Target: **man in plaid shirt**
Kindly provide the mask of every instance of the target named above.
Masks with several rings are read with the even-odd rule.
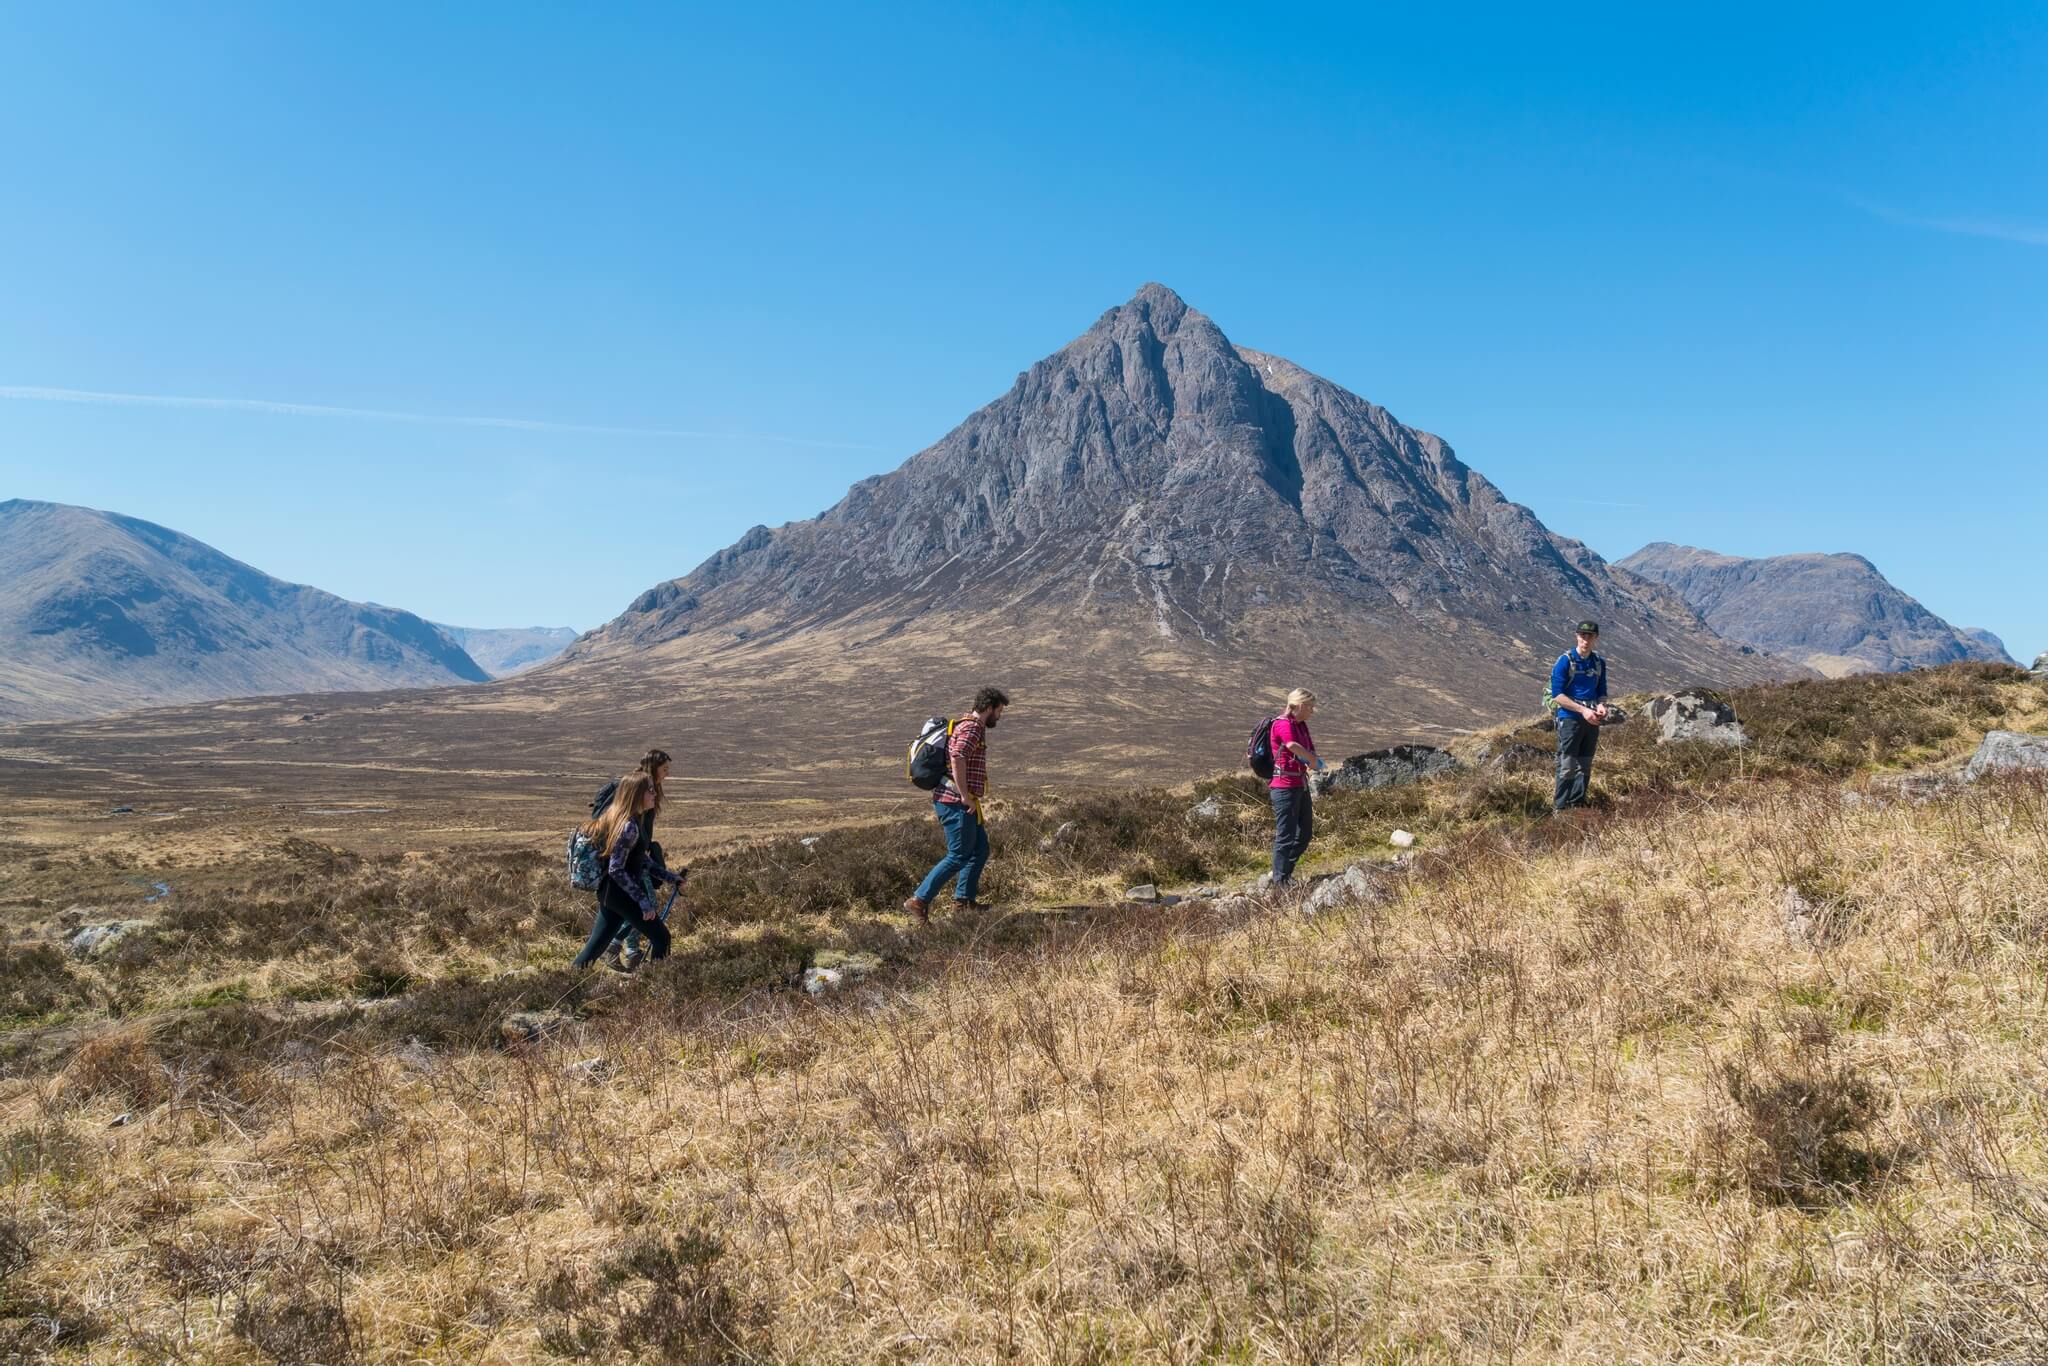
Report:
[[[1009,700],[1000,689],[985,686],[976,695],[972,711],[954,724],[949,745],[949,774],[934,795],[934,812],[946,835],[947,851],[904,905],[920,924],[928,924],[930,903],[949,876],[955,878],[954,909],[980,910],[976,896],[981,873],[991,853],[981,804],[986,787],[986,733],[996,726]]]

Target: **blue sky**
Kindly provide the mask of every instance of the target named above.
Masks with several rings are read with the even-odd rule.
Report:
[[[108,507],[166,523],[278,575],[465,625],[595,624],[757,524],[815,515],[855,479],[900,463],[1151,278],[1173,286],[1241,343],[1282,353],[1430,430],[1555,528],[1615,559],[1656,538],[1746,554],[1855,549],[1951,621],[1997,630],[2017,655],[2048,648],[2048,324],[2048,11],[2036,5],[1633,8],[1152,6],[832,7],[257,6],[0,6],[0,493]],[[258,406],[198,406],[57,397],[48,391],[257,401]]]

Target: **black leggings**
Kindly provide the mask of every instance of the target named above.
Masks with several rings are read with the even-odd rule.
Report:
[[[647,939],[649,957],[659,960],[668,956],[672,937],[662,919],[644,919],[641,909],[621,893],[614,899],[602,891],[599,895],[596,920],[588,942],[572,965],[579,969],[588,967],[626,927],[634,928]]]

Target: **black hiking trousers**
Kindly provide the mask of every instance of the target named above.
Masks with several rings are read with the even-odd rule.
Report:
[[[630,926],[646,939],[648,956],[656,960],[666,958],[670,952],[671,936],[666,923],[659,919],[643,919],[641,909],[624,891],[615,889],[609,882],[599,891],[597,915],[589,940],[572,965],[578,969],[586,968],[597,959],[622,931]]]
[[[1594,754],[1599,738],[1599,728],[1575,713],[1560,711],[1557,716],[1557,770],[1553,806],[1559,812],[1585,804]]]

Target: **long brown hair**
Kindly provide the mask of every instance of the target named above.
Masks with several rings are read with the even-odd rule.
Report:
[[[609,857],[621,831],[626,824],[637,819],[642,801],[655,784],[652,776],[644,772],[636,772],[621,777],[610,803],[603,812],[583,827],[584,834],[598,844],[603,855]]]
[[[669,752],[659,748],[650,748],[639,763],[639,771],[653,779],[655,796],[654,811],[658,813],[662,806],[664,799],[663,783],[658,770],[672,762]]]

